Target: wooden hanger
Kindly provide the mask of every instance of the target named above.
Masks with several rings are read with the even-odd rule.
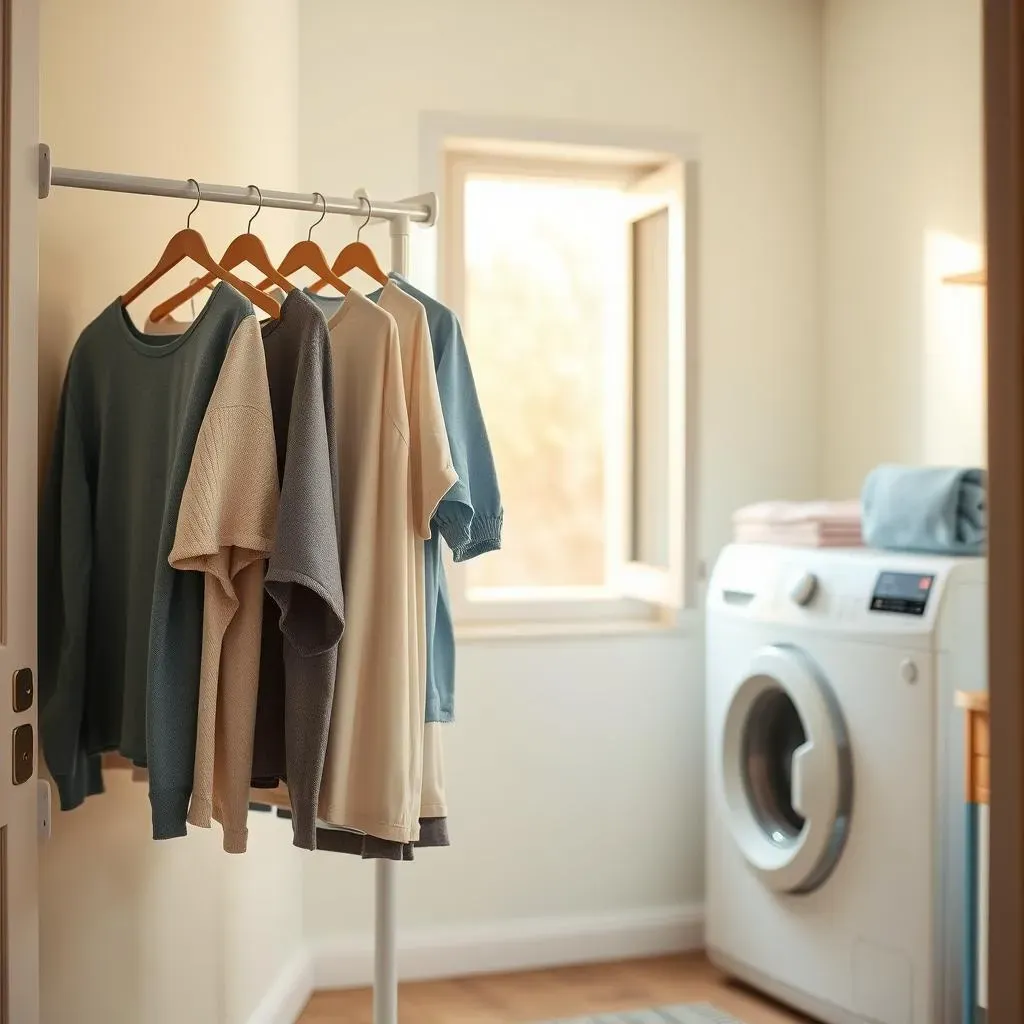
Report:
[[[190,226],[190,218],[201,202],[201,191],[195,179],[187,179],[195,185],[198,195],[196,203],[188,215],[185,229],[178,231],[168,242],[156,266],[143,279],[122,295],[121,300],[124,306],[128,306],[153,284],[186,258],[190,259],[219,279],[229,284],[270,316],[277,318],[280,313],[279,303],[218,265],[211,255],[202,235]]]
[[[360,241],[361,232],[368,224],[372,216],[372,206],[368,197],[360,195],[360,199],[367,203],[367,217],[357,230],[357,237],[355,241],[346,245],[341,251],[331,267],[332,271],[336,277],[341,278],[353,269],[359,269],[381,284],[388,283],[388,276],[380,266],[373,251],[367,244]],[[315,293],[320,291],[328,282],[319,279],[309,290]]]
[[[262,193],[258,186],[250,184],[249,189],[255,189],[259,197],[259,206],[248,222],[246,232],[235,237],[229,244],[219,264],[223,270],[230,271],[241,264],[247,263],[265,275],[270,283],[287,293],[295,286],[275,268],[261,239],[250,231],[253,223],[262,208]],[[170,316],[175,310],[212,283],[216,278],[211,272],[195,280],[164,302],[154,308],[150,315],[150,322],[156,323]]]
[[[286,278],[303,268],[311,270],[321,280],[346,294],[350,288],[331,271],[322,249],[311,238],[312,230],[326,217],[326,200],[322,193],[314,192],[314,197],[319,196],[323,204],[323,211],[319,219],[310,226],[306,240],[302,240],[291,247],[277,269],[278,274]],[[257,286],[261,291],[273,283],[268,277]]]

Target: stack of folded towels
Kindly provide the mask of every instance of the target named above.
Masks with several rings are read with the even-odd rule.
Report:
[[[861,526],[861,506],[859,500],[842,501],[791,502],[781,501],[764,502],[744,507],[733,515],[734,540],[739,543],[757,543],[809,547],[857,547],[863,545]]]
[[[870,546],[877,549],[962,556],[979,556],[985,554],[987,541],[987,481],[985,471],[978,468],[879,465],[866,477],[860,500],[800,502],[775,501],[758,503],[740,509],[733,516],[735,542],[826,548]]]

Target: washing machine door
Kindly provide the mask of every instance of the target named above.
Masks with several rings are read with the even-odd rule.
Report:
[[[730,830],[746,861],[768,887],[778,892],[801,893],[811,892],[826,880],[841,856],[851,819],[853,782],[851,754],[843,716],[824,675],[810,657],[795,647],[767,646],[756,653],[728,708],[724,725],[721,768]]]

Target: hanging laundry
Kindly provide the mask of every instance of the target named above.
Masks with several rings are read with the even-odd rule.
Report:
[[[150,786],[155,838],[185,834],[185,822],[223,825],[225,850],[244,852],[251,786],[290,814],[295,845],[391,859],[411,859],[413,847],[449,844],[441,724],[453,719],[454,638],[439,550],[443,536],[458,561],[500,546],[502,511],[494,467],[458,320],[444,307],[394,274],[370,299],[352,291],[345,300],[314,299],[331,312],[330,325],[301,290],[280,296],[280,317],[258,324],[250,301],[222,283],[192,325],[166,318],[138,333],[120,307],[116,326],[146,358],[175,356],[185,368],[154,385],[161,400],[146,407],[167,429],[165,489],[144,486],[141,465],[125,461],[122,505],[140,493],[160,496],[158,520],[149,514],[150,602],[125,600],[124,663],[145,664],[144,686],[81,686],[76,710],[72,668],[92,639],[61,645],[66,623],[90,622],[92,592],[63,560],[80,543],[91,557],[91,522],[71,521],[76,501],[110,486],[93,471],[99,443],[82,435],[80,407],[111,413],[105,397],[72,394],[70,365],[43,522],[54,532],[39,592],[66,604],[69,614],[40,617],[53,626],[53,672],[41,658],[44,748],[51,751],[63,803],[72,806],[102,787],[99,753],[120,749]],[[99,721],[83,704],[95,692],[124,719],[97,741],[88,731]],[[126,407],[132,437],[162,438],[145,417]],[[346,641],[343,584],[357,596]],[[223,328],[208,352],[202,342],[206,325]],[[119,535],[147,536],[122,516]],[[181,424],[165,413],[177,401]]]
[[[441,407],[458,480],[438,506],[433,519],[433,529],[425,545],[426,619],[428,654],[427,691],[427,721],[448,722],[454,721],[455,645],[453,615],[442,563],[441,538],[448,544],[455,562],[462,562],[501,548],[503,512],[495,465],[460,323],[453,311],[397,275],[393,275],[403,290],[421,302],[427,313]]]
[[[450,722],[454,720],[455,645],[452,610],[443,569],[441,538],[448,544],[456,561],[465,561],[501,547],[503,510],[493,457],[460,322],[448,307],[408,282],[401,274],[392,273],[389,278],[425,308],[443,419],[458,481],[442,500],[434,514],[431,535],[425,542],[425,600],[427,664],[426,722]],[[311,295],[329,319],[337,312],[343,299]],[[383,289],[368,294],[370,300],[379,302]]]
[[[247,796],[259,669],[264,566],[273,542],[278,501],[275,440],[260,327],[253,316],[232,340],[201,426],[183,496],[169,563],[175,568],[204,574],[203,640],[196,733],[196,748],[188,822],[209,828],[213,817],[223,825],[225,851],[244,852],[246,845]],[[240,789],[240,804],[233,796]]]
[[[424,761],[419,824],[419,837],[415,842],[403,843],[391,842],[348,830],[322,826],[317,829],[317,848],[357,855],[365,859],[412,860],[414,848],[433,848],[449,846],[448,808],[445,794],[442,739],[443,726],[439,723],[426,723],[424,738]]]
[[[442,430],[438,430],[440,413],[424,314],[414,299],[406,301],[396,289],[400,346],[403,350],[403,383],[410,420],[415,424],[426,418],[426,426],[445,444]],[[283,691],[266,686],[262,679],[250,806],[260,806],[264,800],[286,809],[300,796],[282,768],[272,767],[273,750],[279,750],[278,758],[283,760],[284,739],[273,731],[286,712]],[[447,812],[437,794],[443,792],[443,780],[438,773],[442,771],[441,738],[435,727],[425,725],[424,766],[420,792],[431,802],[433,818],[420,813],[420,835],[415,846],[448,846]],[[315,831],[315,847],[377,858],[411,859],[413,845],[366,835],[362,832],[323,825]],[[412,621],[416,629],[416,662],[409,670],[418,673],[421,690],[425,685],[422,550],[415,544],[411,553],[418,562],[410,596]],[[263,664],[274,664],[274,644],[280,642],[280,631],[264,626]],[[296,844],[314,848],[314,842],[297,823],[294,830]],[[308,537],[308,516],[303,516],[296,537]],[[317,557],[325,558],[327,543],[309,546]],[[278,429],[279,455],[288,441],[286,430]],[[334,681],[331,677],[331,689],[321,688],[318,692],[325,693],[328,707],[324,720],[329,718],[330,698]],[[428,450],[432,446],[414,443],[413,448]],[[322,472],[313,478],[326,481],[328,473]],[[425,418],[418,410],[432,410]],[[282,292],[274,297],[287,302]],[[308,724],[307,714],[298,719]],[[332,434],[330,449],[334,466]],[[415,486],[414,475],[410,474],[410,484]],[[309,579],[308,571],[299,578]],[[272,395],[277,393],[272,381]],[[282,507],[287,497],[282,493]]]
[[[253,771],[258,692],[263,691],[277,717],[262,726],[285,736],[290,761],[273,767],[283,777],[287,771],[300,808],[295,821],[305,823],[305,837],[296,836],[296,844],[310,846],[333,688],[337,645],[342,626],[342,600],[335,525],[336,490],[324,398],[324,356],[329,370],[326,327],[318,310],[297,289],[283,299],[280,318],[263,323],[263,338],[248,339],[245,362],[237,338],[229,352],[203,426],[179,519],[173,565],[207,571],[207,598],[204,616],[204,658],[190,823],[209,827],[211,816],[224,825],[225,850],[244,852],[250,779]],[[280,620],[264,621],[264,564],[272,553],[266,586],[280,604]],[[276,659],[261,642],[263,629],[284,639]],[[288,677],[288,699],[273,699],[270,691],[284,693]],[[218,650],[217,635],[223,631],[223,647]],[[285,486],[279,496],[279,471]],[[219,660],[221,685],[216,687]]]
[[[435,390],[431,408],[429,382],[420,385],[420,374],[428,374],[428,338],[421,307],[395,287],[386,304],[411,325],[401,332],[392,313],[352,291],[329,323],[334,364],[341,500],[341,555],[349,618],[340,651],[337,686],[320,801],[321,820],[403,843],[418,838],[423,768],[425,672],[419,669],[424,653],[421,574],[416,573],[434,507],[456,480]],[[404,371],[406,363],[418,414],[410,421]],[[408,352],[403,352],[400,334],[407,338]]]
[[[431,531],[430,522],[441,500],[456,482],[437,385],[426,313],[421,303],[401,290],[391,279],[376,294],[377,306],[393,315],[398,330],[404,392],[409,425],[411,507],[415,521],[413,537],[427,538]],[[425,724],[419,817],[421,830],[417,845],[448,845],[447,810],[438,794],[443,793],[443,779],[433,773],[441,772],[441,738],[435,723]],[[410,646],[410,672],[416,674],[425,716],[427,678],[425,545],[412,539],[409,558],[413,567],[409,608],[410,622],[415,634],[415,644]],[[399,859],[399,848],[385,845],[387,841],[374,837],[362,842],[355,836],[343,839],[327,835],[330,829],[324,824],[317,831],[318,847]]]
[[[315,821],[333,703],[339,642],[344,628],[344,603],[338,543],[338,480],[335,435],[332,356],[326,321],[312,302],[296,288],[284,301],[281,318],[287,328],[265,328],[265,343],[281,485],[276,534],[267,572],[263,635],[272,641],[263,644],[251,777],[258,782],[287,780],[293,809],[293,842],[301,848],[315,849]]]
[[[232,851],[245,846],[238,833],[250,803],[249,787],[289,794],[294,844],[314,850],[316,810],[334,691],[338,643],[343,631],[344,617],[337,534],[337,480],[332,373],[329,337],[324,316],[306,295],[297,289],[274,296],[281,305],[280,319],[262,322],[262,342],[275,446],[253,454],[252,478],[235,482],[240,499],[259,506],[269,492],[267,473],[281,486],[275,508],[276,527],[265,580],[260,576],[262,630],[248,629],[246,685],[230,698],[200,701],[196,771],[189,823],[209,827],[212,817],[226,825],[211,787],[230,778],[231,840]],[[252,736],[251,747],[239,754],[239,743],[225,738],[221,716],[224,709],[237,722],[232,731],[238,737]],[[163,328],[170,318],[147,324],[147,330]],[[251,664],[258,651],[259,687]],[[215,735],[217,772],[213,770]]]
[[[102,789],[100,754],[116,750],[138,765],[149,767],[154,838],[183,835],[193,769],[200,657],[203,584],[197,575],[176,573],[168,563],[180,503],[200,426],[231,339],[253,316],[251,303],[225,284],[219,284],[192,327],[173,339],[147,337],[135,328],[118,298],[83,331],[69,360],[40,515],[38,649],[40,685],[40,730],[43,750],[66,811]]]

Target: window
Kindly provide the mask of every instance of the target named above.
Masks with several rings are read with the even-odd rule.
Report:
[[[460,621],[493,622],[671,618],[683,602],[685,439],[685,289],[684,170],[681,162],[601,151],[601,161],[489,152],[478,146],[454,146],[447,152],[442,267],[444,293],[462,319],[501,483],[505,515],[503,550],[449,570],[453,604]]]

